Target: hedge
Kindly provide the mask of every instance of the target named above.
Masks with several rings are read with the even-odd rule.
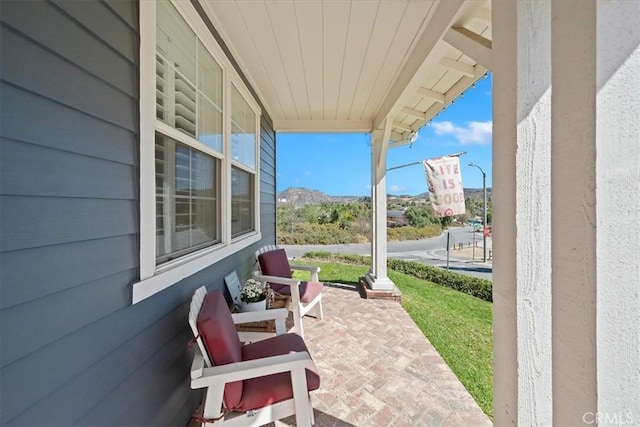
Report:
[[[357,241],[356,236],[352,236],[349,232],[340,228],[335,224],[320,224],[302,223],[297,225],[294,233],[279,230],[278,235],[278,244],[291,245],[318,244],[324,245],[331,244],[341,244],[350,243]]]
[[[431,225],[424,227],[418,228],[410,226],[406,226],[387,229],[387,237],[388,241],[396,241],[417,240],[439,236],[442,232],[442,228],[439,223],[436,225]]]
[[[407,274],[420,279],[424,280],[468,294],[492,303],[492,282],[489,280],[473,277],[412,261],[408,261],[396,259],[388,259],[387,264],[388,268],[398,272]],[[349,264],[370,265],[370,256],[346,254],[337,254],[326,252],[308,252],[303,255],[304,258],[330,262],[340,262]]]

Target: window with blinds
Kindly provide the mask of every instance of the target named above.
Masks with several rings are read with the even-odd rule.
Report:
[[[163,133],[163,127],[156,126],[155,159],[156,189],[156,260],[158,264],[217,243],[221,242],[221,175],[223,147],[223,70],[170,2],[157,2],[156,39],[156,119],[178,131],[170,136]]]
[[[254,230],[255,211],[254,206],[254,175],[236,167],[232,167],[232,216],[231,220],[232,232],[232,238]]]
[[[140,281],[133,284],[132,302],[136,303],[260,241],[260,181],[258,176],[260,168],[259,134],[261,109],[234,64],[218,43],[192,2],[181,0],[139,1],[140,60],[139,65],[140,99]]]
[[[231,193],[232,199],[232,238],[253,230],[255,226],[254,209],[254,185],[256,164],[256,114],[237,88],[232,83],[231,88],[231,155],[233,160]]]
[[[216,243],[220,242],[220,205],[219,200],[220,160],[205,154],[158,133],[156,139],[156,256],[159,263],[169,260]]]
[[[222,69],[170,2],[157,2],[158,12],[156,46],[156,117],[163,122],[219,152],[223,152],[222,121],[223,114],[222,101],[222,92],[223,82]]]
[[[231,148],[232,158],[236,161],[254,170],[256,169],[255,161],[256,157],[256,114],[242,95],[235,85],[232,85],[232,96],[231,133]]]

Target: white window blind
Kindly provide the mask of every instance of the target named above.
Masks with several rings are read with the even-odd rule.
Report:
[[[231,149],[233,159],[252,169],[256,170],[256,114],[236,87],[232,84],[232,110]]]
[[[169,2],[158,2],[156,70],[156,115],[159,120],[191,137],[196,139],[219,152],[223,152],[222,125],[223,110],[222,106],[223,78],[222,69],[175,9]]]

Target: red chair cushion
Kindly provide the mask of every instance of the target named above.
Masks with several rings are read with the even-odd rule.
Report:
[[[311,301],[318,295],[323,292],[323,284],[320,282],[301,282],[300,286],[299,286],[301,302],[306,303]],[[291,296],[290,286],[283,286],[282,291],[276,290],[279,294]]]
[[[317,296],[322,293],[323,289],[323,284],[320,282],[302,282],[300,288],[301,302],[306,303],[310,302]]]
[[[259,255],[258,258],[262,274],[267,275],[286,278],[292,278],[291,269],[284,249],[278,249],[266,252]],[[290,295],[289,286],[275,283],[269,283],[269,285],[275,292],[286,295]]]
[[[278,249],[263,253],[258,256],[258,260],[261,268],[261,272],[265,275],[287,278],[292,278],[291,269],[284,249]],[[323,291],[323,284],[319,282],[302,282],[299,287],[300,291],[301,302],[306,303],[311,301]],[[283,295],[291,296],[291,286],[274,283],[269,283],[270,287],[276,292]]]
[[[214,365],[223,365],[242,361],[242,347],[226,301],[222,293],[218,290],[213,290],[207,294],[198,316],[197,322],[198,332],[203,342],[207,352]],[[226,384],[224,394],[224,400],[226,408],[235,408],[240,402],[243,392],[243,381],[239,381]]]
[[[244,380],[242,399],[237,409],[243,411],[259,408],[292,398],[293,392],[290,372],[286,372]],[[297,352],[308,351],[303,339],[297,334],[289,333],[246,345],[242,349],[242,360],[252,360]],[[306,369],[307,390],[311,391],[318,389],[320,385],[320,378],[318,372],[314,369]]]

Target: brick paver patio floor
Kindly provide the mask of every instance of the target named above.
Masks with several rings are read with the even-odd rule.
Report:
[[[321,388],[312,394],[316,426],[480,426],[491,425],[490,421],[398,302],[362,299],[353,287],[327,283],[323,296],[324,320],[304,317],[305,339],[321,376]],[[292,420],[286,419],[276,425],[292,425]]]
[[[362,299],[354,287],[336,284],[325,284],[323,295],[324,320],[304,317],[305,339],[321,376],[321,388],[312,394],[316,427],[375,426],[490,426],[491,422],[399,303],[392,301]],[[275,423],[276,427],[295,425],[293,416]],[[193,419],[188,427],[194,427],[198,425]]]

